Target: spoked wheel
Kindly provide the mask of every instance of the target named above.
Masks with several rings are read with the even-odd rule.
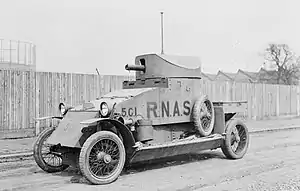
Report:
[[[224,143],[221,148],[225,156],[230,159],[239,159],[243,157],[247,151],[249,144],[249,135],[248,130],[246,126],[242,121],[236,119],[232,119],[234,120],[230,120],[226,125],[226,129],[225,132],[226,134]]]
[[[194,106],[192,110],[192,120],[196,129],[200,134],[202,136],[207,136],[211,134],[213,130],[214,125],[215,115],[213,105],[211,101],[209,100],[207,95],[205,95],[195,101]]]
[[[114,133],[107,131],[101,131],[92,135],[87,139],[82,148],[80,153],[79,162],[79,166],[82,173],[87,180],[94,184],[106,184],[110,183],[114,181],[118,178],[122,171],[125,163],[125,159],[126,155],[125,150],[123,143],[119,137]]]
[[[55,129],[56,128],[51,127],[44,130],[38,137],[34,145],[33,154],[35,160],[38,166],[43,170],[50,173],[59,172],[64,170],[69,167],[66,165],[62,164],[62,156],[58,153],[52,151],[53,146],[48,145],[47,146],[46,141]]]

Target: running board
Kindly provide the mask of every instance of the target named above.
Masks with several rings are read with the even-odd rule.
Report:
[[[180,140],[169,143],[162,144],[142,147],[138,148],[135,153],[131,159],[130,163],[134,163],[139,162],[163,158],[180,155],[191,153],[196,153],[200,151],[219,148],[223,144],[224,136],[223,136],[219,134],[218,134],[207,137],[195,138],[191,140]]]

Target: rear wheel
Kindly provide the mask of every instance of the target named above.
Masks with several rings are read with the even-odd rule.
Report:
[[[246,153],[249,145],[249,135],[248,130],[246,126],[242,121],[237,119],[229,120],[226,124],[226,128],[225,133],[226,133],[224,142],[221,148],[225,156],[230,159],[239,159],[243,157]]]
[[[43,170],[50,173],[59,172],[64,170],[69,167],[66,165],[62,164],[62,156],[58,153],[52,151],[53,146],[46,144],[46,142],[49,137],[55,129],[54,127],[50,127],[52,128],[48,128],[41,132],[41,133],[38,137],[34,145],[33,151],[33,155],[36,162],[39,167]]]
[[[211,101],[209,100],[207,95],[203,95],[203,96],[197,99],[194,104],[192,111],[192,121],[194,124],[195,129],[198,131],[201,136],[207,136],[211,134],[213,130],[214,125],[215,115],[213,105]]]
[[[114,181],[118,178],[122,171],[125,163],[125,159],[126,155],[125,150],[123,143],[119,137],[114,133],[107,131],[101,131],[97,132],[89,137],[84,144],[81,150],[79,158],[79,166],[82,173],[87,180],[94,184],[106,184],[110,183]]]

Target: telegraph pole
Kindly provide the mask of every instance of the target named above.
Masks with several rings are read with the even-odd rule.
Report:
[[[163,39],[164,41],[163,36],[163,12],[161,12],[161,54],[165,54],[164,53],[163,47],[164,49],[163,44]]]

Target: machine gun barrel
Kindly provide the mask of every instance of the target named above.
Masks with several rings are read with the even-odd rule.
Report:
[[[127,65],[129,64],[125,65],[125,70],[130,70],[141,71],[145,72],[145,68],[146,69],[144,65]]]

